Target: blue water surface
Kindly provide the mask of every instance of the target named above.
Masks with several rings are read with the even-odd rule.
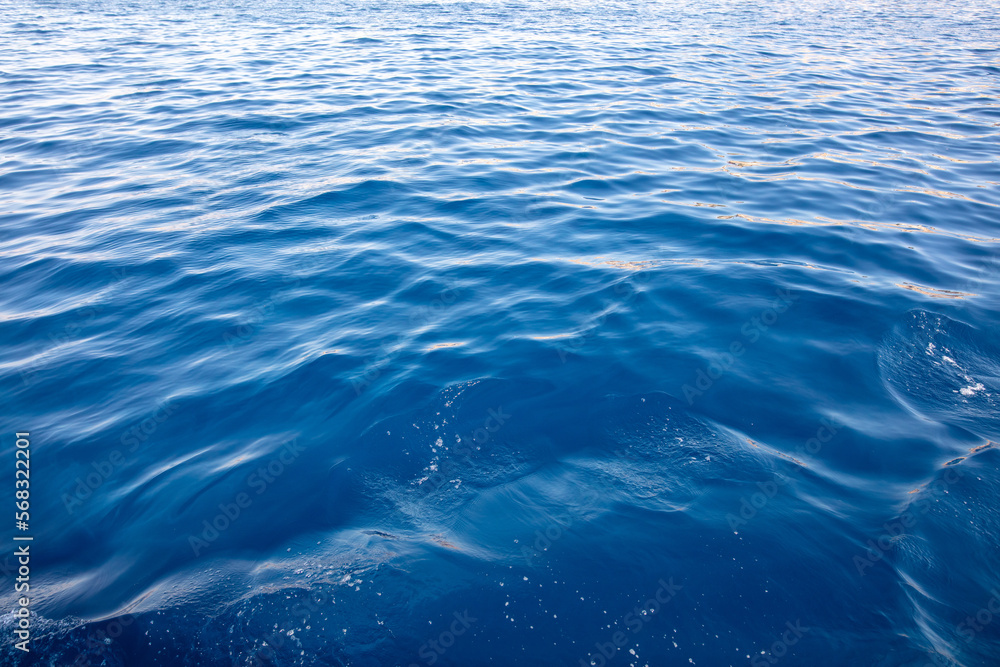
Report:
[[[16,650],[14,516],[0,524],[0,663],[25,665],[524,666],[1000,666],[1000,207],[1000,23],[996,1],[747,0],[424,2],[420,0],[8,1],[0,5],[0,430],[8,481],[0,494],[12,506],[15,432],[31,432],[31,653]]]

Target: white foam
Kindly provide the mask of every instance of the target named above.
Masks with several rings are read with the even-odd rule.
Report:
[[[964,396],[973,396],[977,391],[981,391],[985,389],[984,385],[980,383],[975,383],[967,387],[960,389],[960,393]]]

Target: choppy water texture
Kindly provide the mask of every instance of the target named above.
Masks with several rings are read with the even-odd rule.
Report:
[[[0,662],[48,665],[840,665],[1000,665],[1000,451],[997,224],[1000,211],[1000,38],[996,2],[686,2],[336,3],[12,2],[0,6],[0,222],[2,447],[13,470],[14,431],[31,432],[33,654],[12,649],[12,616],[3,616]],[[2,552],[4,611],[15,607],[13,546]]]

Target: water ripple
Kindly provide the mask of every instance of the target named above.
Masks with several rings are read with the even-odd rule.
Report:
[[[994,3],[812,0],[790,4],[764,0],[353,2],[239,0],[222,4],[16,1],[0,7],[7,55],[0,74],[0,331],[5,433],[32,431],[34,653],[23,657],[6,642],[0,654],[19,664],[198,665],[555,665],[604,664],[620,630],[629,664],[993,665],[1000,654],[996,608],[998,348],[997,218],[1000,205],[1000,64]],[[668,581],[683,585],[657,613],[627,616]]]

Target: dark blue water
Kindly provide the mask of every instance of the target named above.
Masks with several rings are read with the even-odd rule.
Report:
[[[1,663],[30,665],[701,666],[748,665],[1000,665],[1000,261],[1000,34],[996,2],[562,2],[28,2],[0,5],[0,395],[7,484],[0,495],[13,506],[14,432],[31,432],[31,654],[14,649],[14,516],[3,525]]]

